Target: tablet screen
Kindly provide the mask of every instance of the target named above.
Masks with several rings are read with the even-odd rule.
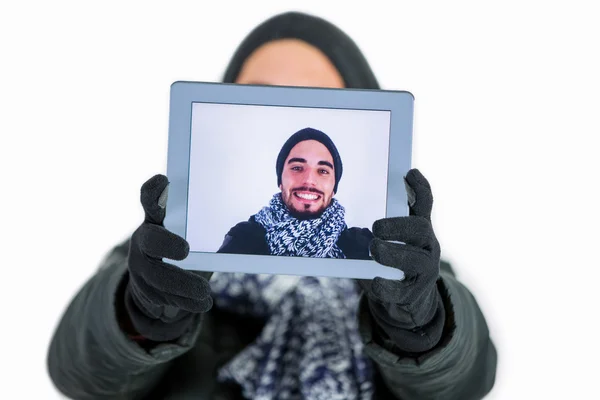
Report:
[[[191,252],[238,252],[247,254],[284,255],[295,252],[299,255],[339,258],[340,253],[348,252],[334,244],[351,228],[371,228],[374,221],[385,217],[388,182],[388,167],[390,148],[390,111],[206,103],[194,102],[192,106],[186,236]],[[293,242],[292,238],[306,237],[306,228],[315,231],[307,239]],[[253,234],[261,232],[264,240],[252,241]],[[314,249],[315,244],[323,244],[324,254]]]

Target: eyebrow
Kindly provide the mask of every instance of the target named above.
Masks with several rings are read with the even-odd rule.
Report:
[[[288,162],[288,164],[290,164],[294,162],[306,163],[307,161],[305,160],[307,159],[295,157],[297,158],[291,158]],[[332,169],[334,169],[334,167],[330,162],[326,161],[320,161],[319,160],[318,165],[322,165],[330,167]]]

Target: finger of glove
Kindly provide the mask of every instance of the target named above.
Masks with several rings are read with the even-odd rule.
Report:
[[[411,169],[404,179],[409,199],[409,206],[410,215],[420,216],[430,220],[433,204],[433,197],[431,188],[429,183],[425,177],[421,173],[418,169]]]
[[[157,290],[170,294],[195,299],[201,299],[210,295],[210,284],[202,275],[196,274],[171,264],[160,261],[162,257],[173,259],[183,259],[189,253],[189,245],[185,240],[160,226],[148,224],[143,224],[136,236],[139,241],[140,253],[133,253],[130,258],[129,269],[136,276],[140,276],[151,286]]]
[[[162,226],[152,224],[148,223],[144,223],[139,229],[137,233],[140,249],[144,254],[151,258],[158,259],[167,258],[173,260],[183,260],[189,255],[189,243],[181,237],[171,232]]]
[[[145,215],[145,221],[162,226],[165,216],[166,200],[168,192],[168,188],[169,182],[166,176],[159,174],[154,176],[144,183],[141,188],[140,199]]]
[[[432,275],[436,271],[431,271],[432,267],[432,260],[428,252],[422,249],[410,245],[406,245],[389,242],[376,238],[371,242],[370,249],[372,258],[377,262],[383,265],[399,269],[403,271],[406,278],[402,281],[392,281],[397,282],[401,282],[406,285],[411,284],[418,275]]]
[[[188,316],[188,318],[172,323],[166,323],[161,320],[156,320],[141,318],[132,318],[133,324],[143,337],[151,341],[162,343],[172,341],[180,338],[191,325],[193,320],[192,316]]]
[[[412,216],[408,217],[396,217],[377,220],[373,225],[373,235],[378,238],[384,240],[390,240],[402,242],[417,247],[428,250],[434,249],[436,243],[436,239],[430,221],[423,217]]]
[[[132,279],[133,291],[139,302],[146,304],[145,309],[151,317],[158,318],[157,311],[157,307],[161,307],[160,310],[164,311],[163,307],[173,307],[194,313],[200,313],[208,311],[212,306],[213,300],[210,294],[201,297],[191,298],[158,290],[152,285],[145,281],[143,277],[138,277]]]
[[[141,308],[135,296],[128,295],[125,301],[125,307],[130,317],[132,324],[139,333],[146,338],[154,341],[161,342],[173,340],[181,336],[193,321],[193,315],[188,312],[180,311],[182,317],[175,321],[165,321],[161,318],[155,317],[145,311]]]
[[[201,276],[196,275],[177,266],[148,258],[146,264],[141,268],[130,268],[135,277],[142,280],[155,291],[170,295],[197,300],[201,300],[210,296],[211,290],[209,282]]]
[[[147,317],[155,319],[159,319],[165,322],[175,322],[185,318],[191,313],[187,311],[172,305],[153,304],[159,302],[154,299],[146,295],[138,286],[134,281],[126,286],[125,295],[127,300],[131,300],[138,310],[139,310]]]

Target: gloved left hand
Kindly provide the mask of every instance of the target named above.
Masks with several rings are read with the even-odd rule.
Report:
[[[360,280],[359,283],[367,297],[370,311],[378,326],[400,351],[411,353],[422,353],[431,349],[440,341],[445,321],[445,308],[436,284],[439,276],[440,246],[433,231],[431,220],[433,198],[430,184],[417,169],[411,169],[405,179],[409,202],[409,216],[389,218],[376,221],[373,226],[374,237],[370,246],[372,258],[383,265],[400,269],[405,273],[405,279],[401,281],[377,277],[371,280]]]

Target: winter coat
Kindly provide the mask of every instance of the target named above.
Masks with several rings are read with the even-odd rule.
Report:
[[[214,307],[206,313],[197,316],[190,330],[177,340],[147,348],[126,336],[119,323],[124,310],[120,301],[128,279],[127,266],[128,240],[112,250],[95,273],[75,295],[59,322],[50,343],[47,361],[49,375],[58,390],[72,399],[150,399],[195,400],[242,400],[238,386],[219,384],[215,377],[218,369],[237,354],[260,334],[264,321],[231,314]],[[364,345],[364,353],[372,359],[375,369],[375,399],[423,400],[427,399],[460,400],[481,399],[494,385],[497,360],[496,349],[489,336],[488,327],[475,299],[464,285],[460,283],[447,263],[442,263],[438,286],[446,307],[447,320],[442,339],[435,348],[423,354],[411,356],[392,352],[392,345],[379,337],[365,298],[361,298],[358,311],[359,329]],[[348,230],[348,239],[364,238],[360,230]],[[234,235],[229,241],[229,245],[237,242]]]

